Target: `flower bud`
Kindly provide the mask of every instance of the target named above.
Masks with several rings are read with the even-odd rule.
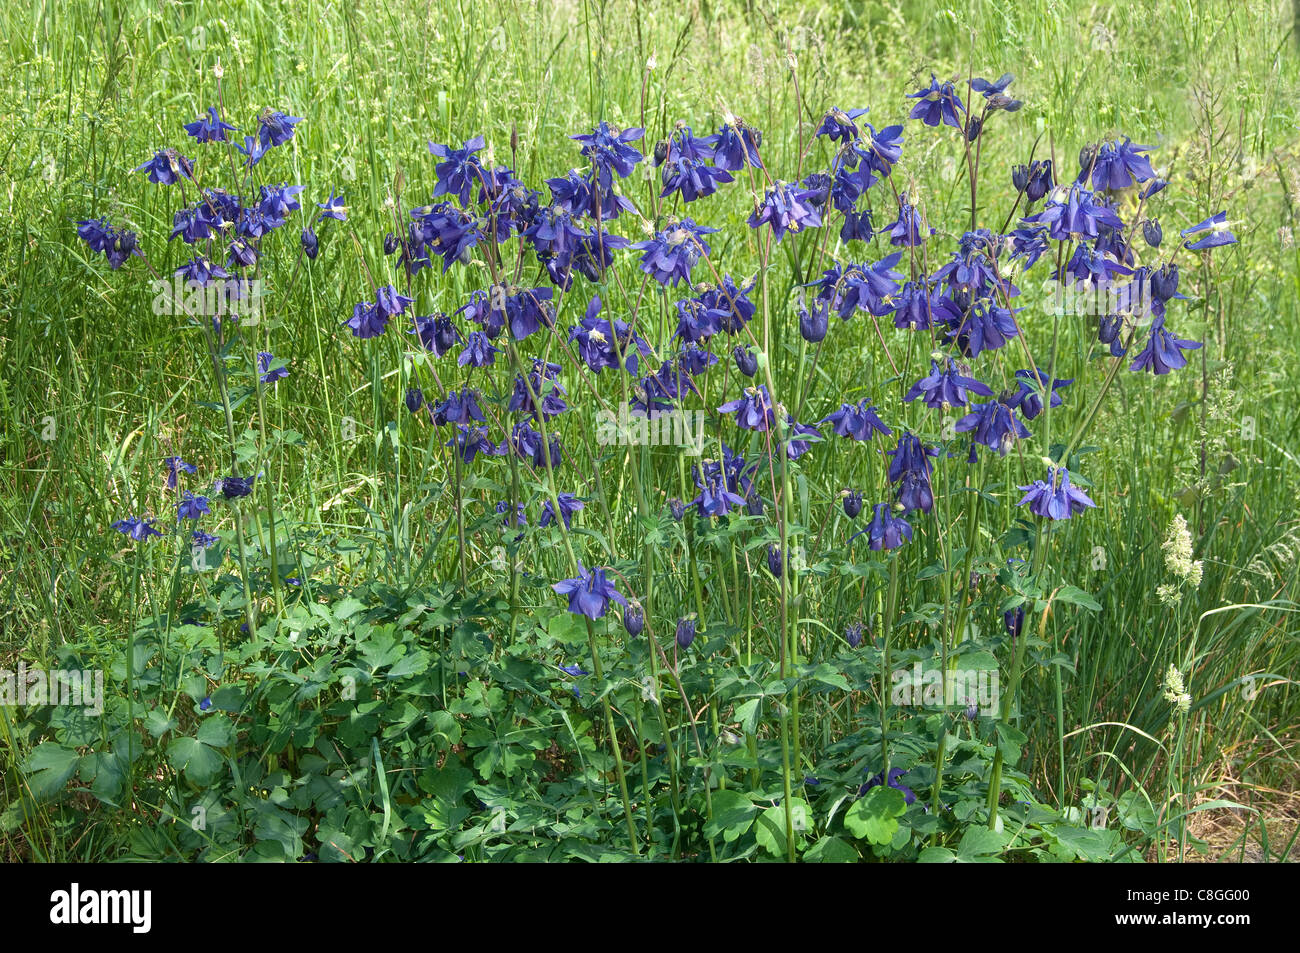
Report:
[[[644,629],[645,621],[643,609],[637,601],[631,601],[623,614],[624,626],[629,635],[635,637],[640,635]]]
[[[696,619],[693,613],[680,619],[677,624],[675,637],[678,647],[684,650],[688,649],[694,640],[696,633]]]

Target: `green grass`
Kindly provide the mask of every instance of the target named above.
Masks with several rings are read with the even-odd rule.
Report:
[[[426,141],[458,143],[482,132],[501,163],[517,130],[517,170],[534,186],[581,161],[569,137],[601,119],[647,127],[646,148],[680,120],[711,133],[725,108],[762,128],[768,166],[789,179],[825,108],[869,106],[876,127],[904,119],[904,95],[929,77],[1014,74],[1024,110],[993,128],[983,149],[982,224],[999,225],[1009,204],[1005,170],[1037,147],[1072,173],[1080,145],[1119,133],[1159,147],[1154,160],[1174,180],[1161,213],[1166,236],[1225,207],[1242,244],[1215,256],[1213,290],[1170,324],[1206,344],[1209,403],[1203,409],[1201,361],[1159,382],[1124,373],[1088,436],[1086,466],[1099,506],[1050,543],[1052,572],[1094,594],[1102,612],[1053,613],[1050,637],[1069,663],[1060,689],[1047,668],[1030,672],[1020,700],[1027,780],[1049,805],[1082,806],[1091,784],[1163,797],[1171,764],[1143,734],[1163,740],[1171,718],[1159,684],[1170,663],[1181,666],[1193,698],[1176,783],[1200,801],[1221,797],[1271,810],[1295,782],[1300,426],[1294,407],[1300,343],[1300,253],[1290,235],[1300,194],[1300,74],[1288,12],[1256,4],[930,3],[324,3],[6,5],[2,9],[0,161],[5,173],[0,239],[0,445],[0,660],[52,664],[63,646],[111,653],[143,618],[169,616],[194,590],[161,555],[144,578],[148,600],[133,600],[133,553],[108,526],[127,512],[164,509],[159,459],[178,452],[214,476],[230,452],[205,358],[198,333],[154,312],[140,263],[113,274],[77,240],[73,221],[103,215],[133,223],[157,269],[167,274],[188,256],[179,243],[163,244],[176,198],[127,170],[184,137],[179,128],[215,101],[214,62],[223,65],[227,116],[244,127],[264,105],[305,117],[290,147],[266,161],[276,177],[306,185],[311,204],[344,189],[359,247],[343,229],[322,229],[322,255],[291,285],[284,269],[258,336],[293,372],[259,417],[252,401],[237,414],[275,500],[281,557],[345,590],[369,580],[403,589],[458,573],[441,442],[412,427],[402,406],[408,339],[393,330],[362,348],[337,326],[370,291],[367,270],[382,283],[399,277],[377,249],[392,224],[388,195],[404,208],[427,201],[435,179]],[[23,810],[29,752],[44,735],[14,709],[4,709],[2,838],[11,856],[108,858],[139,849],[132,812],[65,802]],[[668,496],[682,494],[672,453],[607,462],[604,485],[558,486],[592,499],[582,519],[585,559],[656,566],[654,625],[665,640],[679,614],[705,606],[682,555],[643,558],[632,471]],[[952,139],[909,122],[899,181],[950,241],[968,216],[969,195]],[[832,514],[841,485],[885,492],[869,455],[826,442],[801,467],[801,524],[843,540],[848,524]],[[821,357],[812,414],[899,386],[861,321]],[[748,575],[705,553],[709,623],[753,633],[767,653],[779,602],[755,548],[744,595],[724,580]],[[714,254],[732,274],[752,274],[760,258],[741,184],[690,212],[722,231]],[[1171,612],[1154,595],[1168,579],[1160,544],[1175,513],[1188,516],[1205,580]],[[904,573],[904,610],[944,600],[940,580],[908,581],[966,531],[955,512],[947,535],[929,519]],[[811,577],[799,615],[839,628],[856,600],[883,601],[877,580],[851,593],[840,576]],[[775,378],[783,388],[801,373],[784,253],[772,278]],[[453,309],[490,280],[483,267],[461,268],[419,284],[418,313]],[[1064,327],[1057,370],[1091,396],[1102,375],[1086,327]],[[845,708],[817,697],[803,714],[809,751],[860,728]],[[492,589],[493,526],[472,526],[473,588]],[[1015,483],[1029,482],[1044,447],[1008,469],[997,502],[1009,525]],[[569,573],[554,543],[527,551],[531,571],[550,580]],[[1040,314],[1025,325],[1036,350],[1047,350],[1052,322]],[[994,612],[969,618],[977,642],[999,635]],[[588,295],[583,285],[561,307],[561,325],[577,321]],[[805,652],[828,660],[831,640],[808,624]],[[572,733],[599,740],[605,728],[594,706]],[[297,222],[270,240],[285,261],[295,254]],[[554,600],[543,590],[525,593],[524,619]],[[646,294],[650,327],[660,327],[668,303]],[[580,421],[562,419],[566,448],[581,448]],[[977,568],[993,570],[994,540],[980,538]],[[1201,298],[1200,275],[1188,264],[1181,291]],[[786,63],[786,46],[798,57],[799,100]],[[648,187],[639,180],[626,191],[644,209]],[[258,516],[252,534],[265,544],[273,528]],[[355,420],[360,440],[343,440],[344,419]],[[640,275],[625,263],[621,280],[635,290]],[[826,161],[821,148],[802,165],[806,172]]]

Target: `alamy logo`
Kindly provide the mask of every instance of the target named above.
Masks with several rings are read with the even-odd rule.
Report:
[[[999,702],[999,672],[995,669],[950,669],[945,680],[942,670],[937,668],[924,669],[918,661],[909,669],[895,669],[892,674],[891,703],[901,707],[924,707],[975,710],[988,717],[997,714]]]
[[[705,436],[705,414],[700,411],[684,412],[678,409],[651,412],[649,416],[639,410],[631,409],[627,403],[622,403],[616,415],[613,410],[603,409],[597,412],[597,443],[603,446],[615,445],[630,446],[677,446],[685,448],[686,455],[697,456],[703,452]]]
[[[91,716],[102,715],[104,700],[104,676],[102,670],[70,670],[54,669],[47,671],[39,669],[28,670],[24,661],[20,662],[16,672],[0,668],[0,706],[34,706],[43,705],[84,707]]]
[[[79,925],[130,924],[134,933],[148,933],[151,928],[151,890],[81,890],[79,884],[74,881],[69,890],[54,891],[51,895],[50,923],[57,925]]]

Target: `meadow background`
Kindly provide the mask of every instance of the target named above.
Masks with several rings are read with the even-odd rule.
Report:
[[[1210,858],[1279,859],[1294,849],[1300,821],[1297,775],[1297,617],[1282,609],[1300,604],[1299,252],[1293,235],[1300,192],[1300,57],[1289,3],[897,2],[303,2],[27,3],[0,10],[0,166],[4,173],[0,234],[0,664],[55,664],[69,645],[87,657],[106,657],[141,616],[128,545],[108,527],[161,485],[160,458],[179,451],[213,475],[223,449],[199,352],[173,318],[153,313],[144,274],[112,273],[77,240],[74,221],[105,214],[132,222],[158,266],[179,264],[181,249],[163,247],[171,216],[163,191],[128,171],[168,144],[188,153],[181,128],[215,102],[214,64],[223,66],[228,120],[245,127],[264,105],[304,118],[278,167],[315,204],[339,189],[373,268],[391,219],[384,200],[399,187],[408,204],[423,202],[434,182],[426,141],[457,144],[482,133],[502,163],[518,130],[517,173],[536,187],[579,161],[570,136],[604,120],[639,125],[645,75],[646,149],[683,119],[704,135],[730,110],[762,128],[768,165],[788,168],[800,141],[786,47],[798,58],[806,137],[828,107],[870,107],[877,127],[905,117],[905,94],[940,76],[1013,72],[1024,108],[985,143],[985,167],[1002,179],[1045,129],[1070,174],[1079,145],[1118,133],[1153,146],[1184,225],[1226,207],[1241,243],[1217,258],[1216,326],[1207,339],[1214,379],[1208,433],[1200,431],[1200,373],[1163,378],[1157,402],[1126,381],[1093,430],[1096,501],[1056,555],[1066,578],[1085,580],[1103,611],[1075,616],[1057,637],[1072,666],[1061,701],[1066,731],[1119,721],[1157,737],[1169,718],[1159,685],[1178,626],[1199,626],[1186,775],[1197,803],[1228,799],[1244,809],[1202,811],[1192,823]],[[404,342],[386,340],[384,387],[373,388],[370,360],[338,325],[370,291],[355,250],[339,230],[274,310],[275,353],[292,369],[267,414],[275,450],[266,471],[283,521],[305,552],[298,569],[328,576],[340,597],[365,580],[392,583],[450,569],[422,561],[434,528],[421,515],[429,486],[413,485],[396,369]],[[0,850],[7,860],[193,856],[198,849],[146,819],[185,814],[163,802],[116,807],[92,797],[93,771],[68,793],[34,792],[32,751],[58,727],[0,708]],[[1166,768],[1140,733],[1110,724],[1071,734],[1059,772],[1054,680],[1044,675],[1023,688],[1024,776],[1054,804],[1063,777],[1074,805],[1099,783],[1109,797],[1156,782]],[[924,183],[933,219],[960,222],[966,198],[951,174],[952,152],[909,126],[902,174]],[[1154,596],[1167,575],[1160,545],[1174,513],[1189,513],[1205,579],[1175,619]],[[253,809],[286,857],[321,849],[302,825]],[[431,286],[434,306],[457,308],[475,285],[457,271]],[[718,199],[700,219],[743,232],[744,196]],[[391,828],[389,789],[376,787],[362,812]],[[856,349],[825,354],[828,375],[852,380]],[[273,758],[247,787],[271,790],[287,763]],[[555,732],[585,739],[597,717],[575,715]],[[630,520],[609,544],[635,556],[638,527]],[[1202,437],[1220,473],[1197,488]],[[1141,853],[1155,855],[1138,819],[1124,833]],[[1200,340],[1210,307],[1178,326]],[[490,857],[500,839],[485,834],[467,846]],[[342,440],[340,421],[360,421],[362,440]],[[369,842],[341,820],[338,844]]]

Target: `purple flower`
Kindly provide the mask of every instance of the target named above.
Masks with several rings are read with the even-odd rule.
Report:
[[[1091,183],[1094,189],[1124,189],[1136,183],[1141,183],[1156,177],[1149,160],[1144,154],[1152,147],[1133,144],[1126,136],[1122,142],[1103,143],[1095,154],[1095,160],[1091,162]],[[1080,182],[1088,176],[1089,168],[1085,164],[1080,172]]]
[[[1074,240],[1092,240],[1099,236],[1101,227],[1124,228],[1124,223],[1110,206],[1097,199],[1094,193],[1076,184],[1053,193],[1042,211],[1022,219],[1026,223],[1039,223],[1047,225],[1051,239],[1059,241]]]
[[[905,804],[910,805],[915,802],[916,798],[915,794],[899,780],[901,776],[907,773],[903,768],[891,768],[889,773],[887,786],[904,793]],[[859,790],[859,796],[865,795],[870,789],[886,783],[883,772],[880,772],[870,778]]]
[[[167,472],[166,483],[166,488],[170,490],[177,490],[179,476],[181,472],[192,474],[196,472],[196,467],[192,464],[186,462],[178,456],[169,456],[162,461]]]
[[[453,439],[447,442],[444,446],[455,448],[458,455],[463,463],[470,464],[479,453],[490,455],[499,455],[499,448],[487,439],[487,429],[483,427],[475,427],[462,424],[457,426],[457,431]]]
[[[967,369],[951,360],[947,360],[945,369],[941,371],[937,362],[932,359],[930,373],[915,383],[904,397],[905,402],[924,396],[924,405],[936,409],[947,410],[954,407],[965,407],[969,402],[969,394],[992,396],[992,390],[981,382],[964,374]]]
[[[439,358],[459,341],[463,341],[463,337],[446,314],[438,314],[414,318],[414,328],[406,333],[418,335],[421,344]]]
[[[677,624],[675,634],[676,643],[681,650],[686,651],[694,641],[696,634],[696,618],[693,613],[680,619]]]
[[[154,528],[152,519],[139,519],[134,516],[129,516],[113,523],[112,528],[138,542],[147,540],[150,536],[162,536],[160,532]]]
[[[464,366],[469,365],[480,368],[490,366],[495,362],[495,355],[501,353],[501,349],[497,348],[491,344],[487,336],[482,331],[474,331],[469,334],[465,347],[458,358],[458,366]]]
[[[1019,409],[1026,419],[1035,419],[1043,411],[1043,400],[1040,392],[1046,389],[1048,375],[1042,370],[1035,372],[1028,370],[1019,370],[1015,372],[1019,387],[1018,393],[1007,402],[1009,406]],[[1073,379],[1051,379],[1051,407],[1061,406],[1062,398],[1056,391],[1073,383]]]
[[[151,159],[131,171],[147,170],[148,180],[157,184],[168,185],[178,182],[182,178],[193,179],[193,166],[191,160],[181,155],[174,149],[169,148],[156,153]]]
[[[465,387],[463,391],[453,390],[447,391],[447,395],[432,411],[433,423],[443,427],[449,424],[460,424],[485,423],[484,414],[478,404],[478,391]]]
[[[185,519],[198,520],[202,515],[210,514],[210,499],[205,496],[197,496],[191,491],[186,491],[178,506],[178,519]]]
[[[264,151],[269,148],[282,145],[290,140],[294,134],[294,126],[302,121],[301,117],[292,117],[278,111],[266,109],[258,117],[259,126],[258,135],[258,141]]]
[[[736,413],[736,425],[742,429],[761,431],[768,431],[775,422],[775,415],[766,385],[746,388],[742,396],[717,408],[719,413]]]
[[[761,132],[736,117],[728,115],[724,119],[724,123],[717,134],[702,140],[713,148],[713,162],[718,168],[737,172],[747,164],[760,170],[763,166],[758,150],[762,137]]]
[[[836,435],[859,441],[869,441],[875,432],[887,436],[892,435],[892,430],[881,421],[875,408],[867,397],[855,405],[844,402],[840,409],[826,416],[819,423],[832,423],[832,430]]]
[[[872,519],[865,531],[869,536],[869,548],[874,551],[893,549],[912,539],[912,528],[903,516],[893,514],[891,504],[879,503],[874,506]]]
[[[908,247],[920,245],[924,239],[923,234],[924,222],[916,206],[907,201],[907,193],[903,192],[899,197],[899,213],[896,221],[889,231],[891,245]],[[933,234],[934,230],[930,229],[928,234]]]
[[[623,130],[602,121],[591,133],[569,137],[582,143],[582,155],[591,162],[598,175],[600,187],[609,189],[616,174],[618,178],[626,178],[643,158],[642,153],[628,144],[640,140],[644,135],[644,130],[636,127]]]
[[[1028,438],[1032,434],[1015,416],[1013,407],[1000,401],[990,401],[985,403],[972,405],[970,413],[960,419],[954,427],[957,432],[972,432],[972,441],[986,446],[1004,456],[1014,444],[1015,440]],[[974,463],[974,449],[972,445],[971,458]]]
[[[632,247],[644,252],[641,261],[641,270],[650,275],[662,284],[671,282],[675,287],[683,278],[689,284],[692,269],[702,256],[709,254],[711,250],[703,235],[714,233],[718,230],[697,225],[691,218],[685,218],[678,222],[671,222],[651,239],[636,243]]]
[[[870,111],[866,108],[852,109],[846,112],[836,107],[832,107],[825,115],[821,124],[815,133],[815,137],[827,136],[833,141],[839,141],[846,145],[859,137],[859,130],[855,120]]]
[[[1039,480],[1030,485],[1017,487],[1023,491],[1027,491],[1017,505],[1029,504],[1030,511],[1038,516],[1055,520],[1068,519],[1084,509],[1097,506],[1083,491],[1071,485],[1069,471],[1064,467],[1049,467],[1046,481]]]
[[[758,228],[765,224],[769,224],[778,243],[787,232],[796,232],[821,225],[820,213],[811,201],[815,194],[812,190],[804,189],[785,182],[776,182],[767,192],[762,202],[749,217],[748,223],[751,228]]]
[[[949,331],[950,336],[956,339],[962,353],[971,358],[978,356],[982,351],[1000,348],[1019,333],[1013,310],[997,306],[985,300],[979,300],[974,303],[966,317],[959,326]]]
[[[209,106],[207,119],[202,117],[183,126],[187,134],[195,138],[198,143],[215,142],[223,142],[228,141],[226,131],[234,131],[236,127],[227,124],[221,121],[217,108]]]
[[[257,357],[257,364],[260,374],[260,379],[263,384],[271,384],[290,375],[283,361],[277,364],[274,355],[268,352],[258,352]]]
[[[615,602],[626,607],[627,601],[606,578],[606,569],[594,567],[590,572],[579,563],[577,576],[554,584],[552,588],[557,593],[568,596],[569,601],[568,608],[571,613],[582,615],[591,620],[600,619],[606,614],[610,601]]]
[[[918,100],[909,114],[909,118],[919,119],[927,126],[935,127],[942,123],[958,129],[962,129],[962,122],[957,113],[965,111],[965,107],[956,93],[952,82],[939,83],[932,72],[930,85],[906,97]]]
[[[230,500],[245,497],[251,494],[256,477],[252,476],[242,478],[232,475],[217,479],[214,485],[214,492],[220,492],[225,499]]]
[[[1184,247],[1192,251],[1219,247],[1235,243],[1237,239],[1229,229],[1229,225],[1226,221],[1226,212],[1221,211],[1215,215],[1190,228],[1184,230],[1180,233],[1183,238],[1209,231],[1207,235],[1193,242],[1185,242]]]
[[[348,209],[341,196],[335,196],[332,190],[330,196],[326,203],[318,203],[317,207],[323,210],[317,220],[329,218],[343,222],[347,221],[347,213]]]
[[[573,513],[584,508],[584,503],[572,494],[568,493],[559,493],[558,497],[560,512],[566,530],[571,529],[571,522]],[[540,527],[548,527],[555,519],[555,511],[551,500],[544,501],[540,523]]]
[[[1203,347],[1201,342],[1179,339],[1164,326],[1164,316],[1159,316],[1153,320],[1150,329],[1150,334],[1147,344],[1138,355],[1130,367],[1132,371],[1151,370],[1154,375],[1162,375],[1185,366],[1187,362],[1182,352],[1186,350],[1194,350]]]
[[[456,197],[463,208],[470,206],[471,194],[479,187],[485,172],[475,154],[485,146],[485,139],[480,135],[466,141],[461,149],[456,149],[429,141],[427,145],[430,153],[439,160],[434,167],[437,183],[433,196],[446,195]]]

